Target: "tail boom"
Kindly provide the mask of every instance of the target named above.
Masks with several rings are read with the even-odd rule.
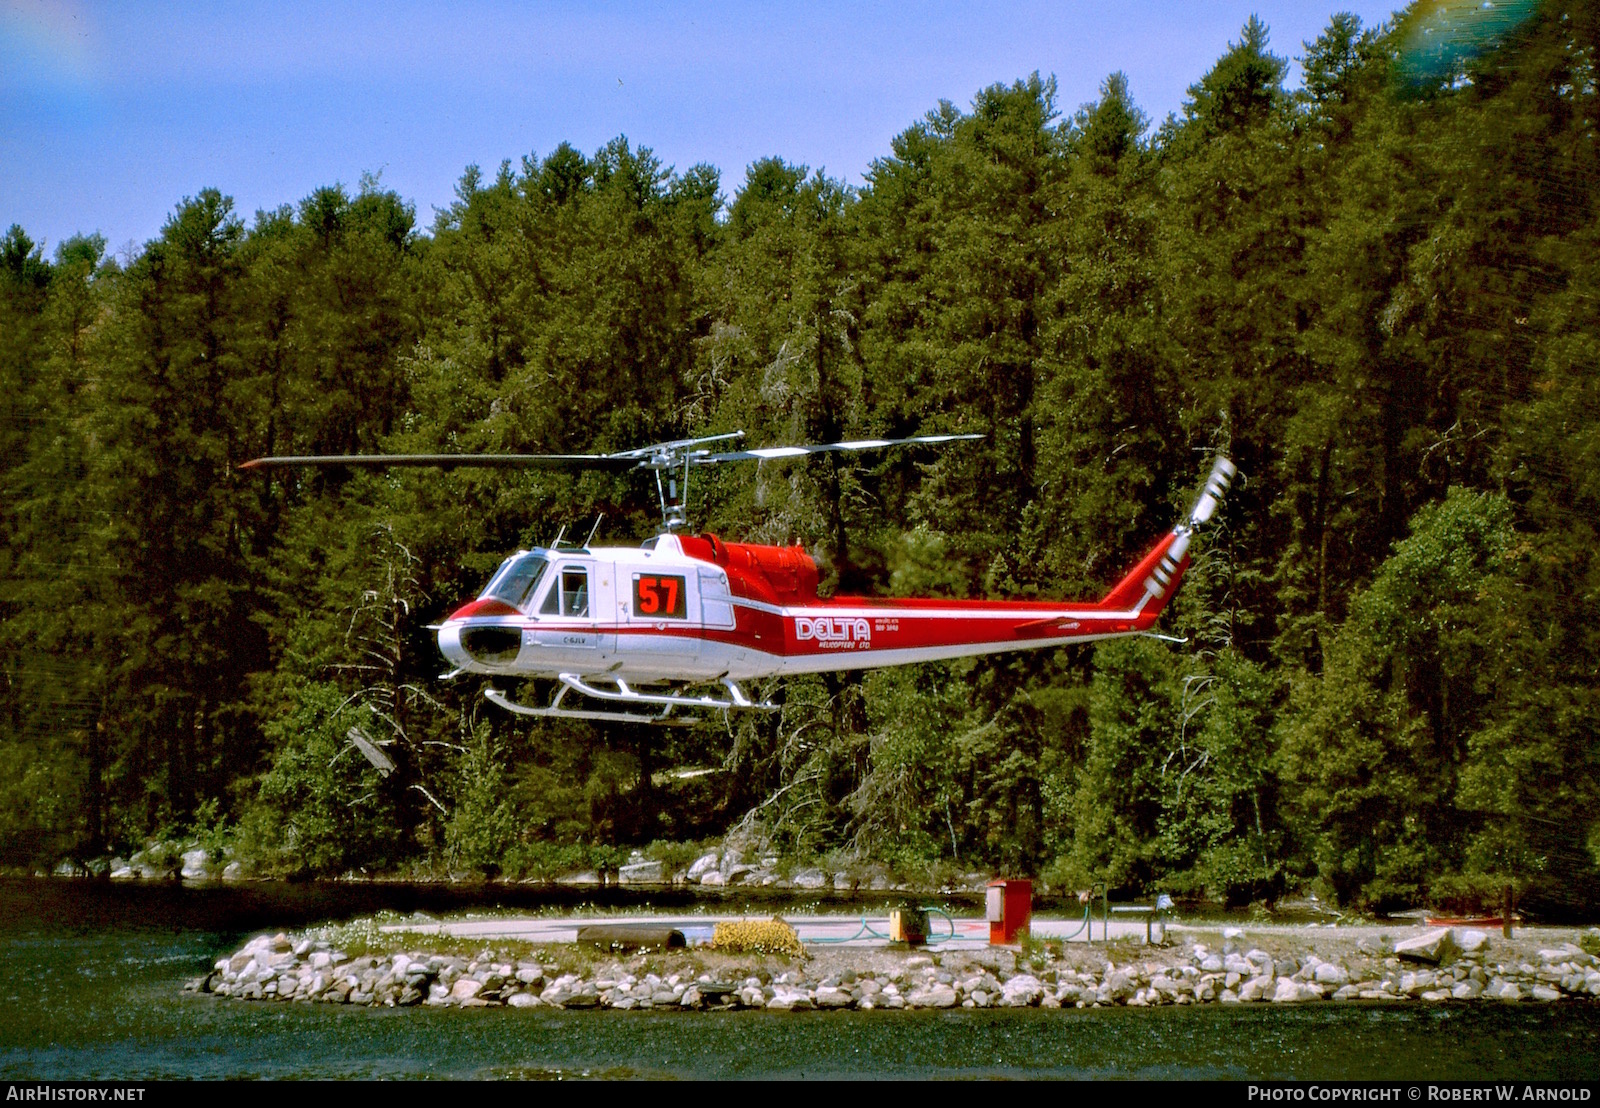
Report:
[[[1141,561],[1098,602],[968,601],[839,597],[813,604],[773,609],[778,618],[771,630],[782,636],[781,654],[772,658],[775,672],[808,672],[865,668],[1046,647],[1149,631],[1178,588],[1191,561],[1189,550],[1195,529],[1210,519],[1237,470],[1226,458],[1218,457],[1203,490],[1187,514]]]

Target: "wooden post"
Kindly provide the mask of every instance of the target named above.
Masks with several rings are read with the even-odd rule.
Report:
[[[686,946],[685,935],[678,929],[663,925],[639,924],[598,924],[578,927],[576,942],[583,944],[590,944],[612,950],[627,950],[641,948],[682,948]]]
[[[1502,933],[1504,938],[1509,939],[1513,937],[1513,887],[1509,883],[1504,886],[1501,901]]]

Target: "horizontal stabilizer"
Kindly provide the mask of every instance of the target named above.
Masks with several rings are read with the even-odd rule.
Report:
[[[1051,616],[1022,623],[1014,628],[1013,633],[1019,638],[1053,638],[1076,630],[1082,625],[1080,619],[1067,616]]]

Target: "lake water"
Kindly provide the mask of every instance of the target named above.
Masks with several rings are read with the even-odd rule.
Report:
[[[9,1079],[268,1078],[552,1078],[581,1076],[714,1078],[1013,1077],[1199,1079],[1600,1079],[1600,1005],[1222,1006],[1140,1009],[835,1013],[684,1013],[350,1008],[323,1004],[246,1003],[182,993],[182,985],[254,932],[392,908],[489,906],[515,895],[519,907],[533,907],[541,894],[521,890],[296,886],[193,888],[42,880],[0,881],[0,1077]]]

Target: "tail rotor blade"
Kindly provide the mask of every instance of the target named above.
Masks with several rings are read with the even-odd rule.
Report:
[[[1237,472],[1236,468],[1227,457],[1218,456],[1208,477],[1203,491],[1189,513],[1189,522],[1191,526],[1202,525],[1210,519]]]

